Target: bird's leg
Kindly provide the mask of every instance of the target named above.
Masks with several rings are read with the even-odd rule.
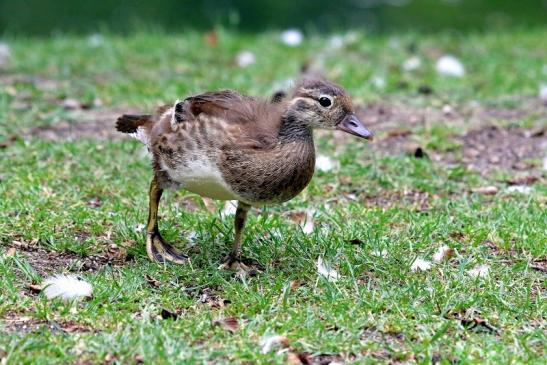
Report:
[[[231,251],[221,268],[225,269],[227,268],[232,269],[247,270],[248,268],[241,260],[241,250],[240,252],[243,231],[246,222],[247,214],[250,208],[250,206],[242,202],[238,202],[237,210],[236,210],[234,222],[235,232],[234,242]]]
[[[151,181],[149,193],[149,213],[147,226],[146,249],[148,255],[151,260],[159,263],[163,263],[169,261],[180,264],[185,263],[187,259],[187,256],[183,254],[177,249],[165,241],[159,232],[157,215],[159,204],[163,191],[159,186],[156,176]]]

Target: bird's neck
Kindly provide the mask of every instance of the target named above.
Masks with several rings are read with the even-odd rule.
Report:
[[[300,120],[292,113],[289,111],[282,115],[281,127],[279,133],[279,141],[282,143],[296,142],[299,141],[313,144],[313,134],[310,126],[305,122]]]

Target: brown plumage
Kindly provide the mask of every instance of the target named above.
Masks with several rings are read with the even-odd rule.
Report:
[[[306,187],[314,174],[315,156],[312,128],[339,129],[368,139],[372,135],[355,116],[350,98],[342,88],[329,82],[321,80],[304,80],[289,93],[278,93],[268,101],[243,95],[230,90],[200,94],[176,102],[173,107],[165,106],[158,109],[155,115],[130,116],[126,115],[119,118],[116,126],[119,131],[132,134],[146,144],[152,156],[154,175],[150,189],[150,206],[147,230],[147,251],[151,259],[161,262],[166,260],[181,263],[186,257],[162,239],[157,224],[157,210],[163,189],[170,187],[181,187],[206,197],[227,200],[239,200],[235,221],[235,243],[226,265],[238,264],[241,235],[249,206],[284,202],[294,197]]]

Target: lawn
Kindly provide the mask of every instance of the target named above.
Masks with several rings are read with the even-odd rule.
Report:
[[[541,82],[547,85],[547,30],[538,29],[489,34],[457,34],[376,36],[354,32],[331,36],[308,36],[298,48],[282,44],[278,34],[244,35],[221,30],[208,34],[191,33],[168,35],[154,31],[123,37],[114,35],[62,36],[40,39],[4,38],[12,57],[0,72],[0,356],[1,364],[188,363],[251,364],[408,363],[544,363],[546,335],[547,190],[546,186],[547,106],[537,97]],[[217,268],[231,246],[233,219],[223,204],[180,191],[167,193],[160,211],[162,232],[192,258],[187,265],[156,265],[145,256],[143,226],[147,213],[147,191],[152,171],[142,145],[113,131],[115,117],[130,110],[148,112],[156,106],[199,91],[228,88],[263,97],[289,84],[305,65],[348,88],[363,120],[378,136],[372,144],[334,132],[317,132],[317,150],[324,161],[307,190],[289,203],[252,210],[243,249],[244,256],[256,262],[258,275],[242,277]],[[93,298],[74,302],[50,301],[33,286],[56,273],[76,273],[93,285]],[[435,61],[444,54],[454,54],[466,68],[464,77],[441,76],[435,70]],[[318,274],[318,257],[339,274],[337,281]],[[241,68],[236,57],[242,50],[254,53],[254,63]],[[444,245],[454,250],[453,255],[435,263],[432,256]],[[417,70],[405,71],[401,65],[414,55],[422,61]],[[276,335],[287,338],[266,352],[264,342]],[[432,265],[413,271],[418,258]]]

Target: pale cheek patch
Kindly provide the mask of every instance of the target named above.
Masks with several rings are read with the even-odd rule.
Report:
[[[170,122],[171,128],[173,131],[177,131],[178,129],[179,124],[176,120],[176,107],[179,102],[180,104],[180,99],[177,99],[174,104],[172,108],[170,108],[167,112],[171,113],[171,118]]]
[[[149,136],[145,128],[141,127],[139,127],[136,133],[131,134],[132,137],[138,140],[148,146],[149,146],[150,141]]]

